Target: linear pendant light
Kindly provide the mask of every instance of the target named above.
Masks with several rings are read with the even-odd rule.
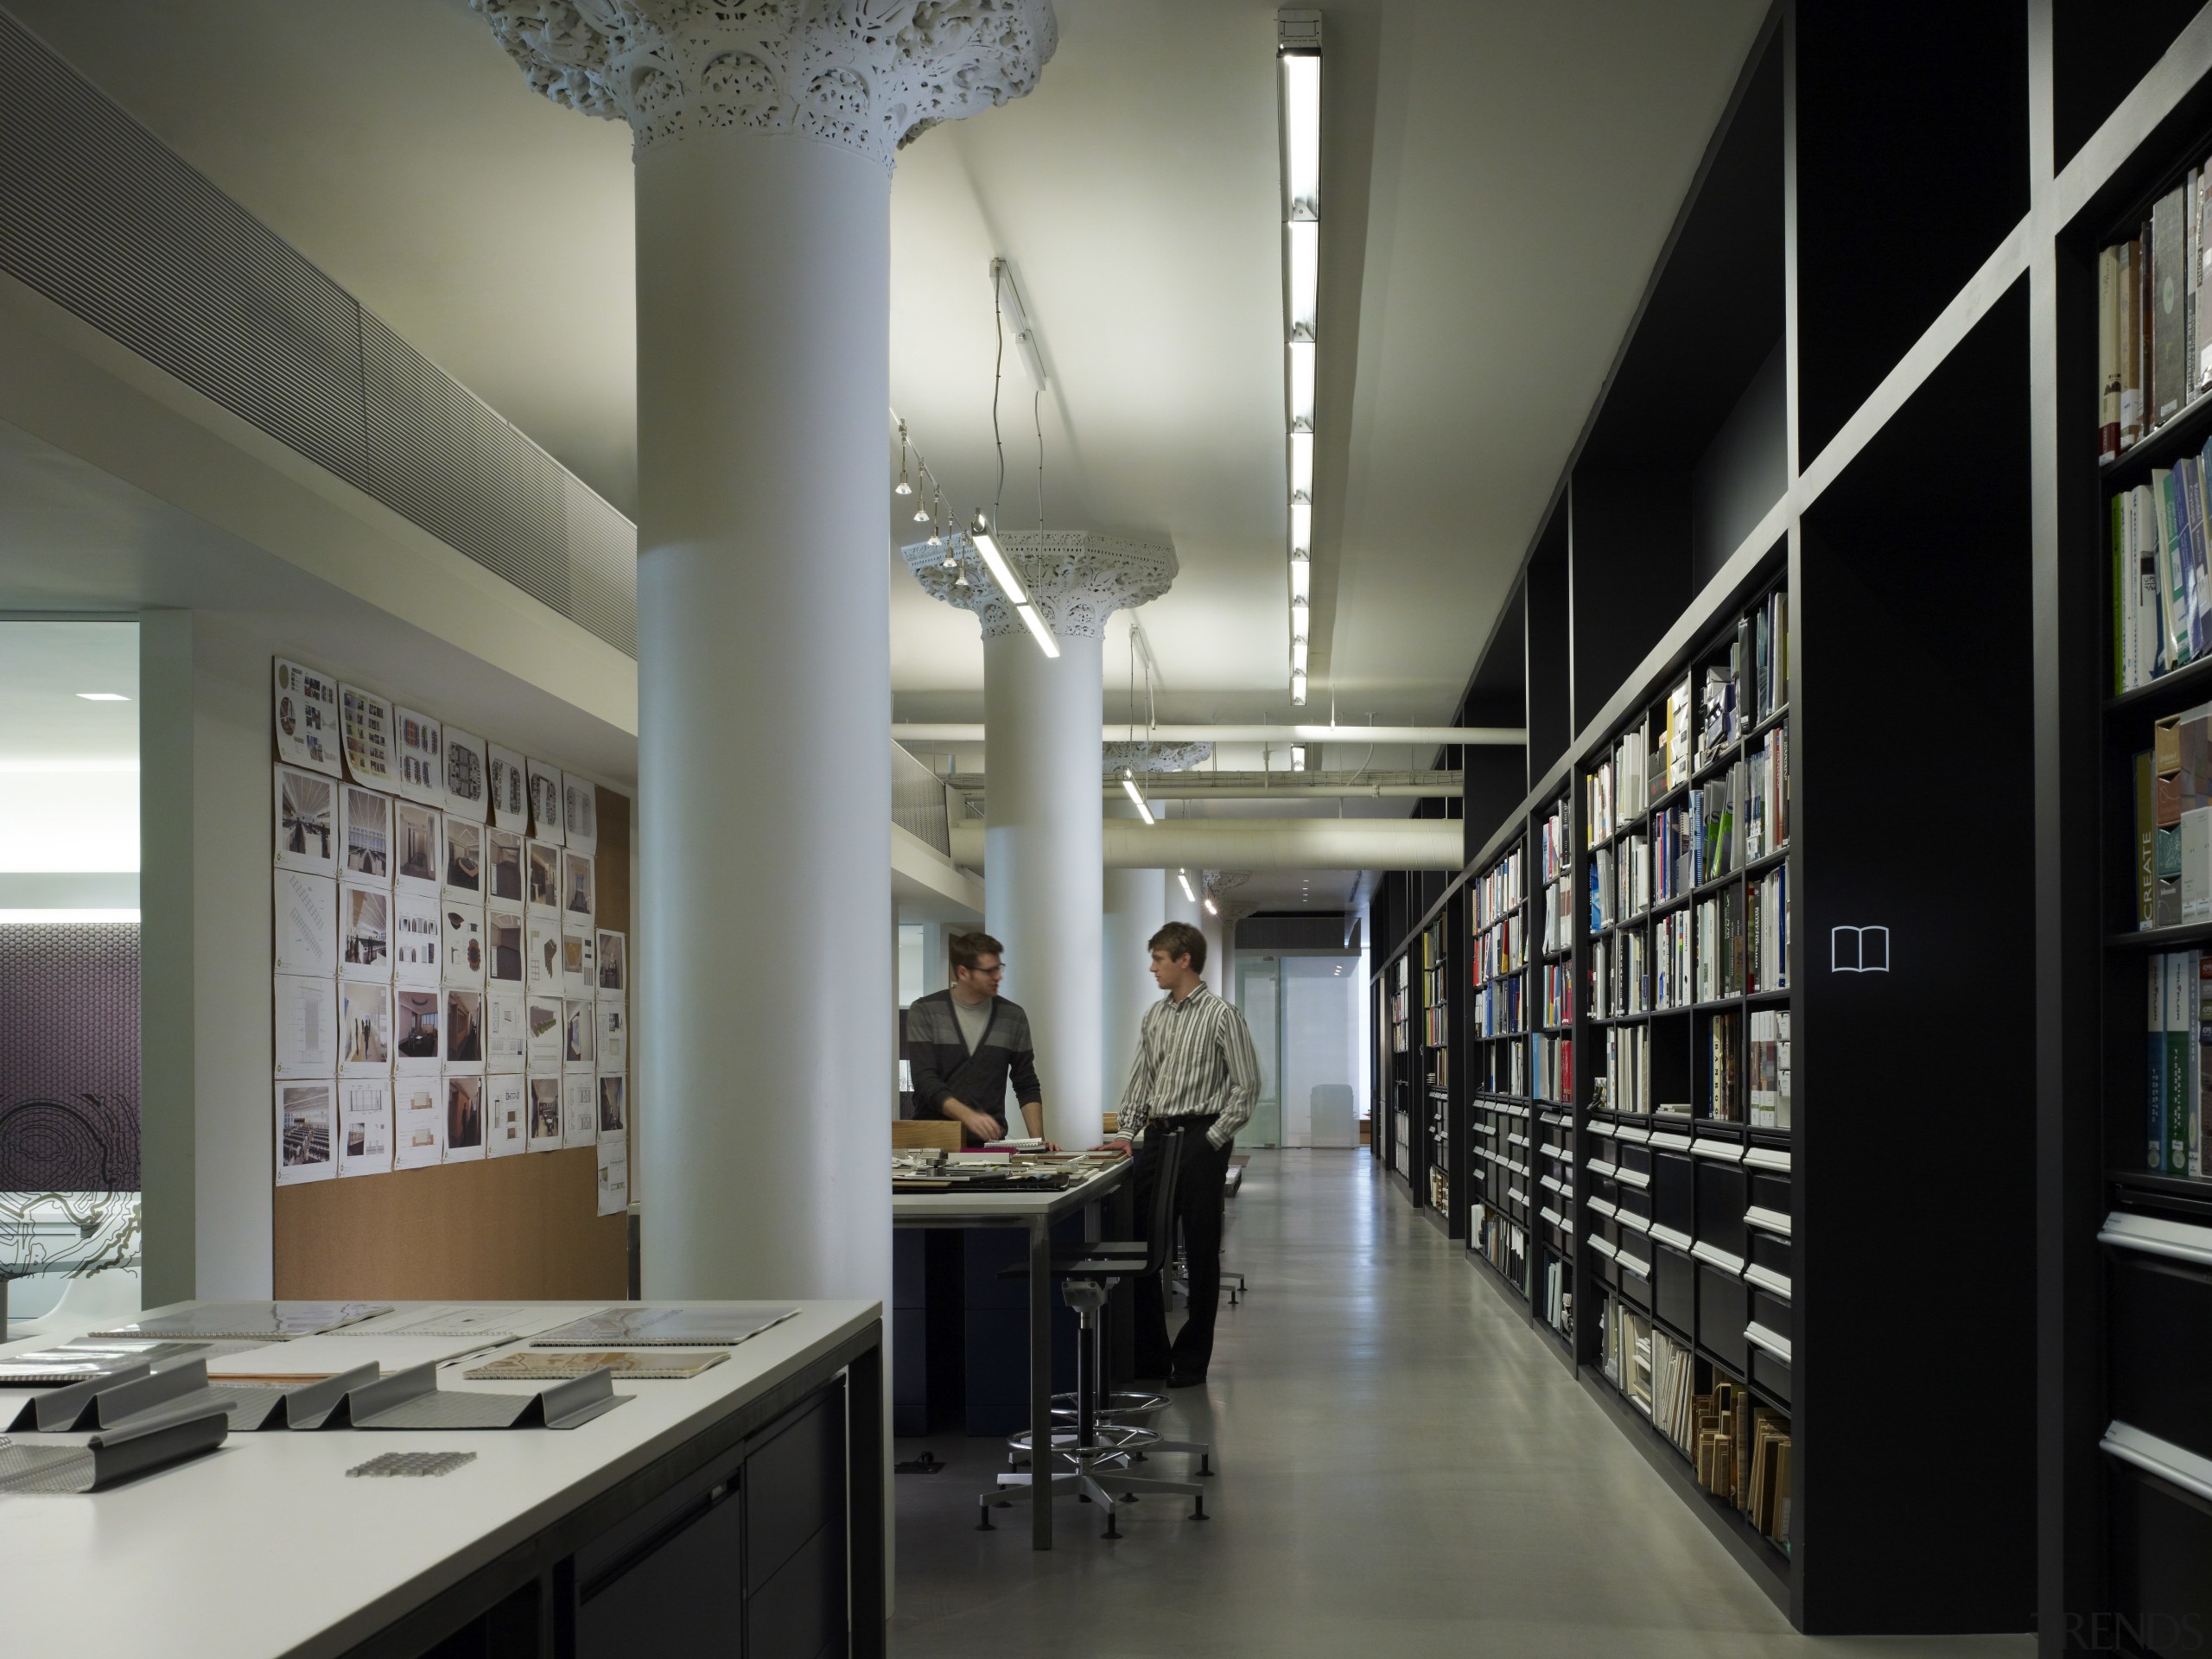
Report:
[[[1290,687],[1294,706],[1304,706],[1306,696],[1307,622],[1314,483],[1314,439],[1317,424],[1321,129],[1322,16],[1318,10],[1278,10],[1276,45],[1281,111],[1288,493],[1288,543],[1293,611],[1290,645]]]

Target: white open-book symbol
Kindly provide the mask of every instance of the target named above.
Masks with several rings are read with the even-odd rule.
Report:
[[[1889,972],[1889,930],[1884,925],[1863,926],[1839,926],[1832,929],[1832,972]]]

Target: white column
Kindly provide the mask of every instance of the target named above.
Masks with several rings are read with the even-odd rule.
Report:
[[[1064,1146],[1090,1146],[1098,1140],[1103,877],[1096,736],[1101,715],[1102,670],[1099,642],[1074,637],[1062,642],[1059,659],[1047,659],[1025,632],[985,639],[986,777],[989,791],[985,868],[986,929],[1004,944],[1007,969],[1000,993],[1027,1010],[1035,1046],[1047,1137]]]
[[[1106,870],[1103,876],[1103,1043],[1102,1109],[1116,1110],[1122,1096],[1135,1055],[1139,1027],[1147,1009],[1160,994],[1149,972],[1148,941],[1172,913],[1166,891],[1174,886],[1163,871],[1145,869]],[[1109,817],[1136,817],[1133,805],[1109,803],[1106,810]]]
[[[1057,40],[1046,0],[1023,0],[990,16],[912,20],[899,30],[849,29],[842,8],[694,8],[677,0],[626,0],[618,10],[475,0],[538,91],[588,113],[626,120],[635,135],[639,337],[640,828],[639,944],[641,1091],[656,1103],[640,1144],[645,1291],[653,1297],[889,1298],[888,1144],[891,1005],[885,516],[890,175],[896,146],[925,129],[1028,92]]]
[[[950,545],[912,544],[901,552],[925,592],[979,616],[984,643],[987,813],[984,849],[987,927],[1006,947],[1007,974],[1001,992],[1027,1009],[1035,1041],[1047,1137],[1064,1146],[1096,1144],[1103,1110],[1103,868],[1100,733],[1103,716],[1103,638],[1107,617],[1166,592],[1178,569],[1173,547],[1085,532],[1039,531],[1001,534],[998,540],[1060,654],[1047,658],[965,535],[950,537]]]

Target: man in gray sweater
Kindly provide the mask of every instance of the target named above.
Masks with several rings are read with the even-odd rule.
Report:
[[[1042,1105],[1029,1022],[1023,1008],[995,994],[1003,972],[1002,947],[995,938],[981,931],[951,936],[948,942],[953,984],[947,989],[918,998],[906,1011],[906,1046],[918,1117],[958,1121],[976,1145],[1002,1137],[1001,1117],[1009,1076],[1030,1136],[1043,1136]]]

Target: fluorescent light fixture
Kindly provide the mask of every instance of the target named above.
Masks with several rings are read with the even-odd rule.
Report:
[[[81,693],[76,694],[80,699],[96,702],[127,702],[130,700],[126,695],[100,692],[99,693]]]
[[[1310,505],[1313,498],[1313,435],[1310,431],[1294,431],[1289,437],[1291,499]]]
[[[1185,869],[1179,869],[1177,873],[1179,881],[1186,900],[1190,902],[1197,902],[1197,895],[1192,887]]]
[[[1308,601],[1310,595],[1310,560],[1304,557],[1294,557],[1289,567],[1292,597],[1294,605],[1304,605]]]
[[[1302,772],[1306,770],[1307,754],[1306,745],[1298,744],[1290,747],[1291,770],[1294,772]]]
[[[1291,676],[1292,701],[1294,706],[1303,707],[1306,700],[1307,677],[1303,669],[1294,669]]]
[[[1287,223],[1285,226],[1285,238],[1288,310],[1287,339],[1313,340],[1317,337],[1318,299],[1319,224],[1309,219]]]
[[[1001,594],[1017,607],[1026,607],[1030,602],[1025,590],[991,535],[979,527],[971,532],[971,537]],[[1048,654],[1058,656],[1058,650],[1054,648]]]
[[[1289,412],[1292,429],[1311,431],[1313,428],[1315,410],[1315,346],[1311,340],[1294,340],[1287,345],[1290,394]]]
[[[1058,658],[1062,655],[1056,639],[1038,612],[1030,605],[1024,603],[1016,606],[1016,612],[1047,658]]]
[[[1292,604],[1292,638],[1302,640],[1309,638],[1310,607],[1304,594],[1294,594]]]
[[[1284,168],[1287,215],[1291,219],[1319,218],[1321,117],[1321,60],[1318,52],[1283,53],[1280,57],[1284,124]]]
[[[1136,808],[1144,823],[1149,827],[1155,823],[1154,816],[1134,779],[1133,771],[1125,767],[1122,781],[1124,791]]]
[[[1214,900],[1209,896],[1203,901],[1205,908],[1208,914],[1217,916],[1219,912]]]
[[[1291,556],[1294,560],[1302,562],[1310,555],[1312,506],[1306,503],[1293,503],[1289,509]]]
[[[47,925],[125,924],[137,925],[141,922],[141,912],[135,908],[81,908],[66,909],[0,908],[0,925]]]
[[[1307,664],[1308,641],[1302,637],[1294,638],[1291,643],[1291,661],[1294,675],[1302,679]]]

